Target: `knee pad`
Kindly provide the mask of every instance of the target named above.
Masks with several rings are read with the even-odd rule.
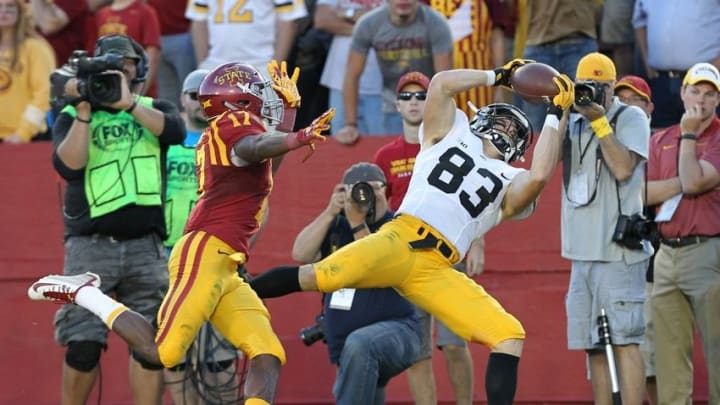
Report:
[[[154,371],[161,370],[165,368],[164,366],[160,364],[156,364],[145,359],[140,355],[133,351],[131,351],[131,355],[133,359],[134,359],[140,364],[143,369]]]
[[[105,345],[101,343],[92,341],[70,341],[67,346],[67,350],[65,356],[65,363],[70,367],[78,371],[84,372],[88,372],[94,369],[97,365],[100,358],[101,352],[105,347]]]

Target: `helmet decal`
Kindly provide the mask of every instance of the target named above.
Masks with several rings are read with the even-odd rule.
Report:
[[[533,132],[529,119],[523,111],[512,105],[504,103],[494,103],[477,110],[474,117],[470,122],[470,131],[476,136],[489,140],[499,153],[503,156],[503,160],[509,163],[522,158],[527,149],[532,142]]]
[[[208,74],[201,84],[198,90],[198,98],[209,119],[228,111],[246,111],[268,121],[269,125],[275,126],[282,121],[283,111],[283,103],[272,87],[272,83],[264,79],[260,72],[251,65],[236,63],[227,63],[217,67]]]

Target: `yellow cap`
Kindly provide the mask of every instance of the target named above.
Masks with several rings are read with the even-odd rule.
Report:
[[[720,74],[714,65],[707,63],[697,63],[690,68],[686,74],[683,81],[683,85],[691,84],[694,85],[701,82],[706,82],[714,86],[720,92]]]
[[[598,52],[594,52],[585,56],[579,61],[576,74],[576,80],[609,81],[614,81],[616,78],[616,69],[614,64],[610,58]]]

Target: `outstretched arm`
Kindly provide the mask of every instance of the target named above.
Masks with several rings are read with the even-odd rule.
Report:
[[[565,74],[553,79],[560,91],[552,100],[552,104],[548,108],[548,114],[537,144],[534,150],[531,166],[529,170],[521,173],[514,177],[504,198],[502,209],[502,220],[511,218],[524,210],[527,206],[535,201],[544,187],[551,178],[555,168],[561,157],[561,150],[563,135],[567,126],[568,110],[574,100],[574,84]]]
[[[455,95],[478,86],[488,86],[497,85],[510,86],[510,77],[515,69],[531,61],[520,59],[515,59],[501,67],[491,70],[460,69],[440,71],[433,76],[428,91],[428,98],[425,105],[423,121],[424,125],[424,141],[422,147],[426,148],[440,141],[450,130],[455,119],[455,111],[456,107],[454,99]]]
[[[313,151],[315,142],[322,142],[326,139],[321,133],[329,129],[329,123],[334,115],[334,109],[330,109],[314,120],[311,125],[297,132],[285,133],[275,131],[271,132],[267,132],[258,136],[247,136],[238,141],[233,147],[234,157],[239,160],[236,165],[241,166],[262,161],[268,158],[276,157],[285,153],[308,145]]]

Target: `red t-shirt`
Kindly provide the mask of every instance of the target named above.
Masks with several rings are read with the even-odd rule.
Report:
[[[263,162],[241,167],[234,166],[230,160],[232,147],[244,137],[258,135],[267,131],[261,120],[255,116],[242,111],[224,113],[212,121],[210,126],[202,135],[196,148],[197,174],[199,188],[201,195],[186,224],[185,231],[205,231],[219,238],[240,252],[247,253],[249,249],[249,238],[259,230],[261,214],[273,184],[271,159],[267,159]]]
[[[375,154],[374,161],[383,171],[387,180],[386,195],[388,198],[389,206],[392,211],[397,211],[407,191],[412,173],[416,156],[420,150],[420,144],[410,144],[401,136],[380,148]]]
[[[672,238],[696,235],[704,235],[709,236],[720,235],[720,189],[717,188],[699,195],[684,195],[681,200],[671,220],[659,223],[660,234],[664,238]],[[680,136],[680,126],[676,125],[653,134],[650,143],[650,155],[648,161],[648,181],[667,179],[678,176],[678,159]],[[707,161],[720,171],[720,120],[716,116],[711,124],[699,137],[696,147],[697,159]]]
[[[57,66],[65,64],[74,50],[81,50],[85,49],[86,20],[89,15],[89,9],[86,1],[70,0],[55,0],[54,2],[57,7],[63,10],[68,17],[69,21],[65,27],[53,34],[44,36],[55,52]]]
[[[121,10],[113,10],[111,6],[102,7],[95,12],[94,16],[88,19],[87,49],[92,55],[97,39],[105,35],[116,34],[122,34],[131,37],[145,49],[152,47],[161,48],[160,31],[160,23],[155,9],[141,0],[137,0],[129,6]],[[152,97],[157,97],[157,86],[154,82],[149,89],[145,93]]]
[[[185,18],[185,11],[187,4],[187,0],[148,0],[148,2],[156,11],[159,18],[161,34],[164,35],[170,35],[184,33],[188,32],[190,23],[191,22]]]

